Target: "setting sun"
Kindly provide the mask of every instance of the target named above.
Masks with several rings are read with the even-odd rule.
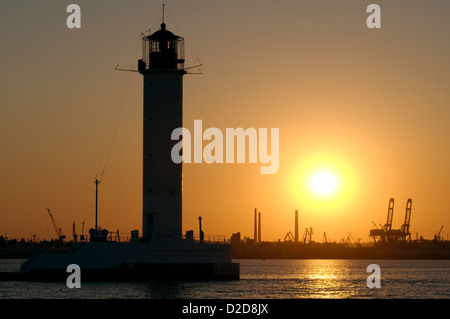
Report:
[[[314,175],[311,181],[311,186],[317,194],[326,195],[332,193],[336,188],[337,182],[334,176],[331,174],[327,172],[322,171]]]
[[[304,214],[305,222],[308,222],[306,218],[318,218],[334,216],[341,216],[351,209],[352,204],[357,196],[359,188],[357,175],[359,171],[359,167],[355,164],[351,158],[338,152],[328,152],[318,150],[307,155],[303,155],[302,159],[293,164],[295,168],[289,176],[288,188],[289,186],[292,196],[292,205],[296,207]],[[340,223],[338,220],[327,219],[319,221],[324,228],[328,229]]]

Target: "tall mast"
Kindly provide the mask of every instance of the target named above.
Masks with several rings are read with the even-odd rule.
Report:
[[[98,185],[100,182],[97,178],[94,183],[96,184],[96,188],[95,193],[96,193],[95,206],[95,230],[98,231],[98,199]]]

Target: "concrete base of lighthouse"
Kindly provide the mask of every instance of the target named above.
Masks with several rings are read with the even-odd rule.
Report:
[[[81,281],[137,281],[160,280],[239,280],[239,264],[231,262],[230,251],[230,246],[225,244],[199,243],[181,240],[177,242],[152,243],[148,242],[98,242],[78,243],[74,244],[70,251],[65,254],[55,255],[35,255],[22,264],[20,273],[14,275],[17,280],[46,281],[65,281],[69,275],[66,271],[68,265],[77,264],[81,270]]]

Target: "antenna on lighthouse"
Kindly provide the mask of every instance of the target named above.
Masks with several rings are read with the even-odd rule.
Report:
[[[164,25],[165,21],[165,4],[162,4],[162,22]]]
[[[98,217],[98,184],[102,182],[100,181],[96,178],[95,182],[94,182],[96,186],[95,195],[96,193],[95,202],[95,230],[98,231],[98,221],[97,223]]]

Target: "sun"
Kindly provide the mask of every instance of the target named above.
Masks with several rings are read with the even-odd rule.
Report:
[[[355,169],[359,166],[352,164],[352,160],[342,154],[336,154],[323,151],[308,155],[304,155],[295,162],[295,167],[291,173],[287,175],[292,197],[293,205],[306,212],[322,214],[325,216],[340,212],[348,211],[353,207],[359,188],[359,180],[356,174]]]
[[[332,193],[335,191],[337,184],[336,178],[330,173],[325,171],[322,171],[317,173],[312,177],[311,182],[311,186],[314,191],[318,194],[323,195],[327,195]]]

